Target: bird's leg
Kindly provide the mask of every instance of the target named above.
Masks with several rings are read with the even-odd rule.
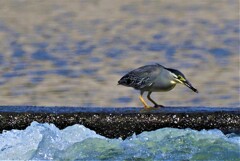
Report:
[[[141,90],[139,98],[140,100],[143,104],[145,109],[147,109],[151,108],[151,107],[147,105],[147,104],[143,98],[142,96],[144,92],[142,91]]]
[[[148,92],[147,98],[153,103],[155,108],[160,107],[165,107],[162,105],[160,105],[155,102],[150,96],[152,92]]]

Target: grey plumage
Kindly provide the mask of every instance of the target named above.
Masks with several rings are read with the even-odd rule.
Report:
[[[167,68],[159,64],[155,64],[153,65],[148,65],[140,67],[132,71],[131,71],[122,77],[118,82],[118,84],[123,85],[128,87],[132,87],[137,90],[141,90],[140,91],[141,96],[146,90],[148,92],[148,96],[147,98],[156,106],[161,106],[152,100],[150,96],[152,92],[157,92],[168,91],[174,88],[178,82],[179,83],[184,84],[195,92],[199,92],[195,89],[181,72],[175,69]],[[148,106],[145,102],[142,97],[139,99],[143,102],[144,106]]]
[[[169,82],[169,77],[173,77],[165,70],[167,70],[166,68],[159,64],[154,64],[156,65],[149,65],[143,66],[132,71],[122,77],[118,82],[120,84],[125,86],[132,87],[138,90],[147,91],[167,91],[171,89],[176,85]],[[161,81],[159,78],[160,75],[164,76],[164,78],[161,77]],[[166,76],[166,80],[165,78]]]
[[[130,87],[132,87],[138,90],[145,88],[143,87],[148,87],[152,85],[153,80],[155,79],[156,75],[153,75],[154,72],[157,72],[157,74],[159,70],[162,70],[156,65],[148,65],[136,69],[130,72],[121,78],[118,82],[119,84],[124,85]]]

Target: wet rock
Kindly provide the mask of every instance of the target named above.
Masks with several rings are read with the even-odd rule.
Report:
[[[198,130],[205,129],[219,129],[226,133],[240,133],[240,128],[239,124],[240,120],[240,108],[228,108],[188,107],[168,107],[150,110],[145,110],[141,108],[97,108],[75,107],[51,107],[29,106],[0,106],[0,131],[15,129],[23,129],[30,125],[31,122],[36,121],[42,123],[52,123],[62,129],[68,126],[76,124],[81,124],[101,135],[110,138],[126,138],[134,134],[138,134],[144,131],[150,131],[165,127],[182,128],[189,128]]]

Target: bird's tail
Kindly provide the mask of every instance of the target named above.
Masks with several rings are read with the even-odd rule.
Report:
[[[127,76],[126,75],[124,76],[118,81],[118,85],[129,86],[129,81]]]

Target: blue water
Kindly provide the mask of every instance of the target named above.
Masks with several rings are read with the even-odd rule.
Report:
[[[239,74],[239,55],[239,27],[237,9],[238,1],[234,0],[227,2],[221,1],[201,3],[197,1],[189,1],[186,5],[172,1],[155,1],[135,0],[124,2],[114,3],[107,11],[105,1],[94,2],[88,1],[78,1],[69,3],[64,1],[58,2],[43,2],[37,1],[32,4],[21,1],[6,1],[1,5],[6,7],[8,11],[0,10],[0,14],[5,15],[11,14],[12,18],[20,21],[11,21],[8,16],[0,16],[0,91],[0,101],[7,105],[55,105],[76,106],[90,104],[94,106],[142,106],[136,94],[130,94],[131,89],[116,85],[118,80],[128,72],[143,65],[159,63],[169,68],[175,68],[181,71],[200,92],[194,95],[183,86],[176,86],[171,94],[167,93],[153,94],[154,99],[161,104],[168,106],[197,106],[218,106],[235,106],[240,107],[239,98]],[[27,93],[23,92],[13,96],[9,91],[17,90],[20,86],[25,91],[30,91],[34,96],[34,101]],[[23,15],[30,16],[29,21],[24,22]],[[51,91],[59,91],[63,87],[67,89],[65,93]],[[73,9],[78,6],[87,10]],[[31,6],[38,6],[39,12]],[[90,5],[92,9],[88,10]]]
[[[149,132],[144,132],[138,135],[134,135],[125,140],[120,139],[109,139],[97,134],[93,131],[81,125],[76,125],[70,126],[62,130],[58,129],[55,125],[46,123],[44,124],[34,122],[24,130],[18,130],[4,131],[0,136],[0,160],[12,160],[14,159],[21,160],[99,160],[162,160],[166,161],[187,160],[195,160],[228,161],[226,160],[237,161],[240,157],[240,136],[233,134],[224,135],[221,131],[215,129],[213,130],[205,130],[199,131],[187,129],[164,128]]]

